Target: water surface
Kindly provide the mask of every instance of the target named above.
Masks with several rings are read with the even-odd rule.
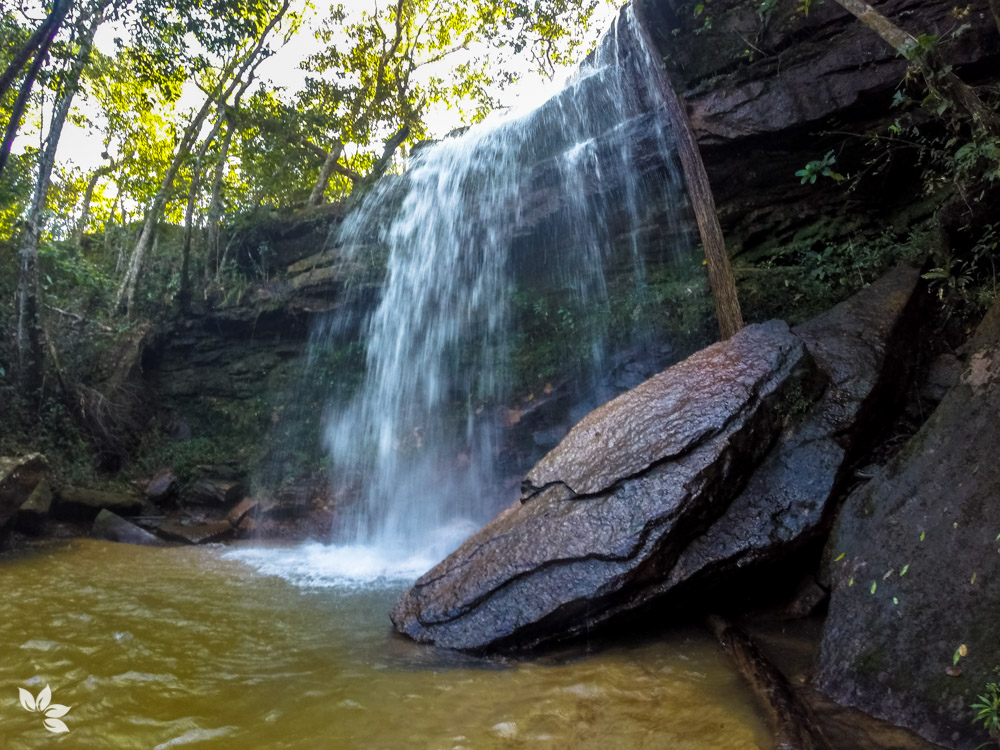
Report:
[[[240,748],[285,748],[298,750],[403,748],[407,750],[477,748],[743,750],[771,748],[769,736],[742,684],[715,643],[699,631],[670,631],[652,641],[566,657],[516,661],[472,659],[419,646],[391,634],[387,613],[405,584],[386,580],[358,585],[299,575],[321,555],[316,549],[237,552],[238,560],[225,547],[152,549],[80,539],[64,545],[0,557],[0,589],[5,595],[0,624],[0,748]],[[43,729],[41,715],[26,712],[18,702],[18,686],[37,694],[48,683],[55,702],[73,707],[64,719],[71,732],[57,736]]]

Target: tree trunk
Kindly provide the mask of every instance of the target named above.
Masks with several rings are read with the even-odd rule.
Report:
[[[219,102],[219,115],[209,134],[204,140],[196,156],[185,214],[185,230],[182,253],[182,261],[178,302],[182,310],[186,311],[189,307],[191,296],[190,259],[193,231],[194,212],[201,183],[202,165],[209,146],[215,141],[224,122],[228,117],[228,109],[224,99]],[[233,107],[238,107],[242,97],[254,79],[253,69],[234,96]],[[221,148],[220,163],[224,165],[231,136],[231,129],[227,134],[225,146]]]
[[[721,338],[725,340],[739,332],[744,326],[734,278],[708,177],[683,104],[668,81],[667,99],[680,159],[705,254],[710,286],[713,296]]]
[[[43,38],[34,59],[25,76],[5,127],[2,145],[0,145],[0,174],[2,174],[6,164],[28,102],[33,85],[44,62],[58,29],[52,29],[51,33]]]
[[[146,253],[153,242],[156,226],[169,198],[177,173],[183,160],[190,150],[194,138],[209,110],[212,100],[208,99],[186,128],[180,142],[149,209],[145,215],[143,225],[116,296],[115,308],[120,310],[124,306],[129,319],[134,309],[136,288],[139,274]]]
[[[25,44],[17,51],[11,61],[0,76],[0,98],[5,94],[33,54],[37,50],[39,56],[43,56],[50,45],[71,6],[70,0],[54,0],[51,11]]]
[[[683,103],[678,96],[667,71],[661,66],[659,86],[671,124],[678,153],[702,242],[721,338],[728,339],[744,327],[734,278],[707,173]],[[649,36],[644,19],[638,18],[640,32],[648,49],[653,52],[656,48]]]
[[[344,147],[342,142],[338,142],[327,154],[322,166],[320,173],[308,199],[308,205],[313,206],[317,206],[322,204],[327,186],[342,153]]]
[[[829,750],[830,746],[817,728],[816,721],[807,707],[798,697],[784,676],[763,654],[754,641],[741,630],[715,615],[709,615],[707,624],[717,639],[751,687],[765,711],[774,734],[775,746],[782,750]]]
[[[350,112],[349,120],[352,124],[350,130],[354,133],[361,132],[368,124],[375,107],[385,92],[385,71],[389,61],[398,50],[403,38],[403,17],[405,0],[397,0],[395,12],[396,21],[394,39],[388,46],[384,46],[378,65],[371,101],[365,107],[363,96],[364,91],[358,90]],[[313,188],[307,204],[313,206],[321,205],[331,176],[336,169],[344,148],[343,140],[338,140],[334,147],[329,151],[321,169],[320,174]]]
[[[38,253],[44,226],[44,211],[59,142],[73,99],[77,91],[82,71],[89,59],[95,34],[103,18],[103,13],[108,4],[107,0],[95,9],[86,30],[81,38],[79,51],[63,82],[62,89],[55,101],[47,139],[39,160],[38,174],[26,220],[27,225],[20,251],[20,274],[17,297],[17,346],[19,387],[31,399],[39,398],[42,383],[44,360],[38,291]],[[43,55],[40,48],[37,62]]]
[[[114,167],[113,163],[98,168],[94,171],[88,181],[83,200],[81,214],[74,232],[74,244],[78,246],[82,243],[82,239],[89,219],[92,200],[96,185],[100,178],[110,173]]]
[[[209,256],[214,258],[215,264],[215,279],[219,278],[221,268],[219,247],[220,237],[220,224],[223,211],[222,200],[222,187],[224,180],[228,155],[235,129],[235,123],[230,112],[226,113],[226,133],[221,144],[219,157],[214,169],[212,186],[207,218],[207,234],[206,243]]]
[[[409,125],[403,125],[386,143],[383,153],[378,160],[374,163],[370,172],[362,180],[362,187],[366,188],[372,185],[384,174],[391,162],[393,156],[401,144],[409,137],[410,129]]]
[[[993,138],[1000,138],[1000,117],[983,103],[973,89],[962,81],[933,54],[914,54],[919,48],[918,40],[908,32],[898,26],[863,0],[836,0],[837,3],[876,33],[899,53],[911,60],[918,66],[928,88],[932,94],[945,101],[949,100],[968,114],[979,128]],[[1000,18],[997,14],[1000,0],[989,0],[1000,31]]]
[[[139,273],[146,253],[152,241],[156,226],[169,198],[175,178],[183,160],[189,153],[204,121],[215,102],[228,99],[249,69],[259,63],[257,59],[270,32],[282,18],[290,5],[290,0],[286,1],[262,31],[255,46],[244,58],[228,87],[224,85],[225,76],[233,72],[233,67],[229,68],[219,82],[214,93],[209,96],[186,129],[150,208],[145,217],[142,230],[136,244],[116,296],[115,308],[119,310],[124,306],[128,317],[132,316]]]

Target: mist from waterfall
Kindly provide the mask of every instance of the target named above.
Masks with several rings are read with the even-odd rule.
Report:
[[[411,567],[434,563],[516,496],[517,490],[501,460],[505,427],[511,423],[512,379],[515,319],[512,300],[530,298],[542,288],[559,290],[562,307],[538,311],[539,316],[606,309],[610,274],[627,272],[638,305],[644,292],[644,267],[651,250],[645,219],[653,205],[679,228],[685,199],[653,66],[657,58],[645,46],[630,6],[620,16],[562,91],[529,112],[506,115],[415,151],[405,176],[383,180],[348,214],[335,239],[347,263],[385,263],[378,301],[361,319],[335,311],[313,331],[310,346],[316,351],[353,331],[365,345],[365,376],[350,399],[333,400],[326,406],[324,436],[334,486],[352,486],[358,500],[341,509],[333,541],[351,559],[366,560],[364,576],[381,565]],[[575,394],[590,392],[589,408],[614,393],[598,393],[613,356],[606,319],[567,320],[566,336],[579,335],[586,365],[575,373]],[[690,253],[688,235],[676,229],[671,237],[656,237],[656,255]],[[624,346],[641,346],[644,333],[636,330]]]

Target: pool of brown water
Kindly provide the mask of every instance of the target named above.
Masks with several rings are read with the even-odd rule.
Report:
[[[362,585],[298,585],[234,557],[226,548],[147,548],[85,540],[0,556],[0,649],[0,748],[108,748],[221,750],[225,748],[451,750],[488,748],[743,750],[772,748],[771,739],[748,691],[713,640],[699,630],[670,630],[641,642],[529,660],[476,659],[417,645],[392,634],[387,614],[406,582],[375,581]],[[43,727],[44,715],[21,706],[18,687],[36,696],[49,685],[53,703],[71,707],[62,719],[69,732],[56,734]]]

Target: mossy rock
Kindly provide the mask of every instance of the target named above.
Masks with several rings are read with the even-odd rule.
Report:
[[[1000,658],[1000,509],[1000,463],[995,459],[1000,436],[1000,307],[997,303],[984,320],[970,346],[970,357],[962,376],[911,443],[879,476],[850,495],[840,514],[826,554],[833,592],[817,670],[818,687],[840,702],[912,729],[932,741],[950,748],[971,748],[988,740],[986,732],[972,723],[975,713],[970,707],[990,682],[996,682]]]

